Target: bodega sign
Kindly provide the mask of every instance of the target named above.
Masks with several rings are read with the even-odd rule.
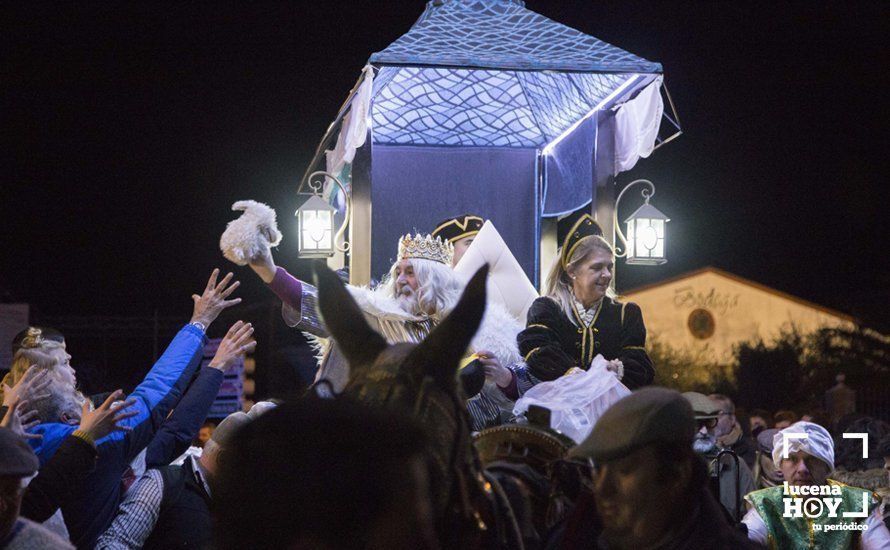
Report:
[[[858,511],[840,512],[839,509],[842,503],[842,488],[837,485],[812,485],[794,486],[785,481],[783,485],[783,493],[784,517],[814,519],[822,517],[827,512],[827,518],[836,518],[840,516],[847,518],[867,518],[869,510],[869,496],[868,492],[863,491],[861,507]],[[808,433],[782,433],[783,443],[782,459],[789,459],[789,439],[808,439]],[[849,439],[861,439],[863,448],[863,458],[868,458],[868,433],[845,433],[842,438]],[[841,527],[826,525],[825,528]],[[853,526],[854,530],[859,526]]]

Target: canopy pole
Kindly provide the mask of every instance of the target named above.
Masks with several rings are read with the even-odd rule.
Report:
[[[369,285],[371,281],[372,231],[372,197],[371,193],[372,141],[372,130],[369,126],[364,145],[358,148],[353,162],[352,185],[352,218],[349,222],[350,239],[351,247],[349,253],[349,266],[350,284],[358,286]]]
[[[668,89],[665,81],[663,79],[661,89],[664,94],[671,111],[672,117],[665,112],[663,114],[663,118],[667,119],[670,124],[676,128],[676,132],[664,139],[662,139],[653,147],[653,151],[657,150],[658,148],[683,134],[681,126],[680,118]]]
[[[615,165],[614,112],[610,109],[600,111],[597,115],[597,120],[594,155],[594,172],[591,207],[591,214],[603,230],[603,236],[611,245],[615,245],[615,235],[613,217],[615,202],[615,177],[613,173]]]
[[[313,157],[300,181],[300,187],[304,184],[313,171],[319,159],[324,153],[330,139],[334,134],[337,127],[342,120],[350,106],[352,100],[364,80],[366,74],[363,70],[360,76],[353,87],[350,91],[346,99],[339,109],[336,117],[328,127],[317,147]],[[372,70],[377,69],[372,66]]]

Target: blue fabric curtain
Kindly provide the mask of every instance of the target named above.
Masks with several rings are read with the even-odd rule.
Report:
[[[436,223],[446,218],[470,212],[492,221],[529,277],[534,283],[538,254],[539,231],[538,222],[540,216],[535,149],[471,147],[426,147],[381,145],[374,143],[372,150],[372,276],[377,278],[386,273],[396,256],[398,237],[409,232],[431,233]]]

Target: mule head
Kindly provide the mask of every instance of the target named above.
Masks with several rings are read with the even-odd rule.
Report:
[[[451,391],[457,383],[457,372],[460,361],[465,354],[483,318],[486,302],[486,280],[489,266],[485,265],[479,269],[466,286],[458,303],[452,311],[429,335],[424,341],[415,347],[405,359],[402,369],[421,377],[430,376],[440,388]]]
[[[317,268],[320,310],[326,326],[350,363],[350,379],[343,394],[369,404],[410,413],[429,436],[431,491],[438,515],[449,515],[448,510],[455,505],[454,498],[467,492],[457,488],[459,484],[473,483],[475,478],[468,414],[462,393],[458,389],[457,372],[460,362],[481,322],[485,310],[487,266],[483,266],[471,279],[453,311],[419,344],[405,343],[390,345],[370,327],[356,303],[337,276],[325,267]],[[468,513],[465,501],[458,506],[463,516]]]

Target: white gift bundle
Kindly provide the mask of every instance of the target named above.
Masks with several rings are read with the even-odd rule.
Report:
[[[588,370],[573,369],[561,377],[551,381],[539,383],[527,391],[515,404],[514,415],[524,414],[532,404],[544,407],[551,411],[551,427],[579,443],[588,436],[596,422],[611,405],[631,393],[607,367],[608,361],[598,354],[593,360]]]

